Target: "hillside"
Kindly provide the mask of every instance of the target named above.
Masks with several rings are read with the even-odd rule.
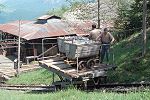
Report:
[[[98,4],[96,3],[90,3],[86,4],[81,4],[77,6],[77,7],[66,11],[63,15],[63,16],[66,20],[74,22],[73,21],[87,20],[91,20],[96,23],[97,23],[98,19]],[[101,27],[103,27],[103,26],[108,24],[108,27],[112,27],[113,22],[113,18],[114,20],[117,16],[117,3],[115,2],[112,1],[114,0],[102,0],[100,3],[100,13]]]
[[[115,63],[117,66],[117,67],[116,71],[110,71],[109,74],[109,81],[114,82],[128,82],[126,83],[133,82],[149,82],[150,80],[150,60],[149,62],[150,54],[150,39],[149,41],[150,35],[150,31],[148,31],[147,34],[147,51],[146,56],[142,58],[141,56],[142,48],[142,43],[141,34],[138,33],[134,34],[128,38],[121,41],[120,42],[115,44],[113,49],[115,56]]]
[[[133,0],[124,0],[126,1],[122,0],[100,0],[100,6],[99,10],[100,20],[101,28],[108,27],[113,27],[114,23],[114,21],[117,17],[118,15],[118,7],[119,9],[120,5],[122,5],[129,9],[131,4],[132,4]],[[69,21],[76,22],[74,21],[87,20],[91,20],[97,24],[98,20],[98,3],[96,2],[94,3],[89,3],[85,4],[87,3],[80,4],[80,3],[74,7],[66,10],[67,11],[63,12],[63,18],[64,18]]]

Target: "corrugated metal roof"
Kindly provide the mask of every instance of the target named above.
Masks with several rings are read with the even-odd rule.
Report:
[[[39,38],[50,37],[61,36],[74,34],[81,35],[85,35],[89,34],[86,30],[86,28],[90,27],[91,29],[91,24],[87,22],[81,22],[77,24],[75,23],[69,23],[65,21],[58,19],[52,19],[48,20],[46,24],[36,24],[36,21],[21,21],[20,34],[21,38],[23,38],[27,40],[37,39]],[[0,24],[0,30],[4,32],[6,32],[13,35],[18,36],[19,34],[19,21],[13,21],[15,22],[11,22],[6,24]]]
[[[61,17],[54,15],[45,15],[41,16],[37,19],[40,20],[47,20],[51,18],[56,18],[61,19]]]
[[[50,15],[44,15],[42,16],[41,16],[37,19],[47,19],[51,17]]]

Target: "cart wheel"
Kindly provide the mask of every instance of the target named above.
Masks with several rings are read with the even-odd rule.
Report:
[[[78,65],[78,69],[81,70],[85,67],[85,62],[84,61],[80,61]]]
[[[95,61],[92,59],[91,59],[87,61],[87,68],[93,68],[95,64]]]

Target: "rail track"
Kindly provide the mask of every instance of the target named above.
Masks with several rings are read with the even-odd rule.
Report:
[[[114,92],[120,92],[122,93],[139,91],[144,91],[148,89],[150,89],[150,83],[140,83],[124,84],[119,84],[115,83],[117,84],[102,84],[95,86],[89,86],[85,89],[84,87],[85,92],[86,90],[89,91],[96,91],[94,90],[99,91]],[[22,85],[0,85],[0,89],[3,90],[9,90],[24,91],[30,91],[45,92],[53,92],[57,91],[57,87],[55,86],[42,86],[38,85],[40,86],[36,86],[30,85],[32,86]],[[67,88],[62,88],[64,89],[68,88],[66,87]],[[60,91],[60,88],[59,89]]]
[[[150,90],[150,83],[138,83],[126,84],[124,83],[120,84],[114,83],[116,84],[102,84],[95,86],[95,89],[104,91],[109,92],[114,92],[125,93],[130,92],[145,91]]]
[[[10,90],[23,91],[33,91],[46,92],[51,92],[56,91],[56,90],[55,86],[48,86],[44,85],[46,86],[42,86],[38,85],[40,86],[30,85],[31,86],[27,85],[0,85],[0,89],[3,90]]]

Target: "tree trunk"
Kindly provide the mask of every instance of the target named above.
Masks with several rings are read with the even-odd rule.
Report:
[[[144,57],[146,53],[146,24],[147,10],[147,0],[143,0],[143,38],[142,51],[142,56]]]

